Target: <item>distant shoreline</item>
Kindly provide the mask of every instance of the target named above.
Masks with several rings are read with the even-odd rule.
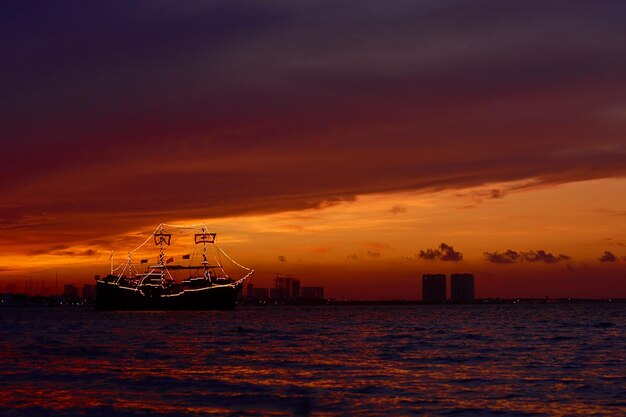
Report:
[[[437,304],[425,303],[420,300],[380,300],[358,299],[354,300],[320,299],[287,299],[243,300],[239,302],[237,306],[248,307],[298,306],[383,306],[406,305],[441,306],[476,305],[503,305],[526,304],[530,305],[561,304],[626,304],[626,298],[589,299],[585,298],[480,298],[471,303],[460,304],[449,302]],[[96,302],[92,299],[68,298],[61,296],[28,296],[24,294],[0,294],[0,307],[94,307]]]
[[[263,302],[244,302],[242,306],[275,306],[273,305],[298,306],[327,305],[413,305],[436,306],[478,305],[526,304],[573,304],[626,303],[626,298],[596,299],[572,298],[539,299],[537,298],[516,298],[512,299],[496,298],[480,298],[471,303],[454,303],[450,302],[442,303],[425,303],[420,300],[338,300],[334,299],[322,300],[270,300]]]

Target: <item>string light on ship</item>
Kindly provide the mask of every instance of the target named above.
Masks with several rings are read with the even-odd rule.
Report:
[[[209,233],[204,222],[202,224],[184,225],[177,225],[162,223],[137,247],[130,251],[126,262],[121,262],[117,268],[113,268],[113,250],[110,257],[111,267],[111,274],[121,276],[128,270],[129,274],[135,269],[132,263],[132,254],[136,252],[144,246],[153,238],[156,245],[159,246],[159,253],[157,263],[153,269],[149,267],[144,271],[144,275],[149,275],[158,269],[161,272],[163,284],[166,280],[175,281],[166,267],[166,256],[164,246],[169,246],[171,242],[172,233],[164,233],[164,226],[173,228],[192,229],[201,226],[201,233],[195,234],[195,244],[203,243],[203,247],[202,264],[205,270],[204,276],[210,283],[213,279],[208,260],[208,256],[207,243],[213,243],[217,251],[213,256],[217,263],[217,265],[227,278],[229,276],[221,263],[220,255],[224,256],[234,265],[246,271],[245,275],[237,281],[242,281],[248,278],[254,273],[253,269],[243,266],[230,257],[217,243],[215,233]],[[121,269],[121,273],[117,272]]]
[[[127,261],[128,271],[128,275],[130,278],[133,274],[134,265],[132,263],[132,258],[131,251],[128,252]],[[137,271],[135,269],[135,276]]]

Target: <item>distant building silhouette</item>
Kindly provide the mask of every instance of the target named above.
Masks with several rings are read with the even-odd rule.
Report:
[[[73,284],[67,284],[65,285],[64,286],[64,296],[67,298],[73,299],[77,299],[78,297],[78,288]]]
[[[422,277],[422,286],[423,302],[432,304],[441,303],[445,303],[446,299],[446,274],[424,274]]]
[[[96,296],[96,286],[92,284],[84,284],[82,290],[82,295],[83,299],[90,300],[94,300]]]
[[[251,283],[247,285],[246,290],[247,290],[245,298],[246,302],[261,302],[270,300],[274,302],[287,303],[296,303],[300,300],[304,299],[309,300],[324,300],[324,287],[301,287],[301,281],[291,276],[283,276],[279,274],[274,278],[274,288],[257,288]]]
[[[252,301],[267,300],[269,297],[269,288],[255,288],[251,282],[247,287],[246,298],[247,301]]]
[[[322,287],[302,287],[300,293],[301,298],[308,299],[323,299],[324,297],[324,288]]]
[[[474,300],[474,275],[467,273],[461,274],[451,274],[451,301],[454,303],[472,303]]]
[[[300,281],[292,277],[288,276],[283,277],[279,275],[275,279],[275,286],[270,293],[271,298],[284,299],[290,299],[297,298],[300,294]]]
[[[301,284],[300,280],[293,279],[292,282],[291,293],[290,298],[296,298],[300,296],[301,294]]]
[[[269,292],[268,288],[254,288],[253,293],[253,299],[260,300],[265,300],[269,298]]]

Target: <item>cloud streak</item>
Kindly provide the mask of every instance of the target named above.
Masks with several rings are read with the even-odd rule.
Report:
[[[525,251],[515,251],[510,249],[504,252],[484,252],[484,256],[489,262],[497,264],[510,264],[524,262],[540,262],[550,264],[557,263],[563,261],[571,260],[570,256],[563,254],[559,254],[555,255],[544,250]]]

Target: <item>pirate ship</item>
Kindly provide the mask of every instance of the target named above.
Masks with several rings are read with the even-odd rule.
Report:
[[[236,262],[217,244],[216,233],[209,233],[205,225],[178,226],[161,224],[138,248],[128,252],[128,258],[116,268],[113,267],[113,253],[111,257],[111,272],[103,278],[96,277],[96,308],[100,310],[190,310],[235,309],[236,299],[244,284],[254,271]],[[172,244],[172,233],[166,233],[165,228],[183,228],[188,229],[201,226],[199,233],[194,233],[189,236],[195,247],[202,245],[201,264],[173,265],[173,257],[166,258],[165,250]],[[159,252],[154,265],[144,267],[142,272],[138,271],[133,262],[133,254],[149,243],[153,241]],[[236,280],[227,273],[221,260],[221,255],[243,271],[244,276]],[[175,279],[174,272],[189,272],[185,279]],[[208,246],[213,249],[215,263],[208,261]],[[192,259],[191,255],[183,255],[182,259]],[[148,259],[143,259],[141,265],[147,264]]]

